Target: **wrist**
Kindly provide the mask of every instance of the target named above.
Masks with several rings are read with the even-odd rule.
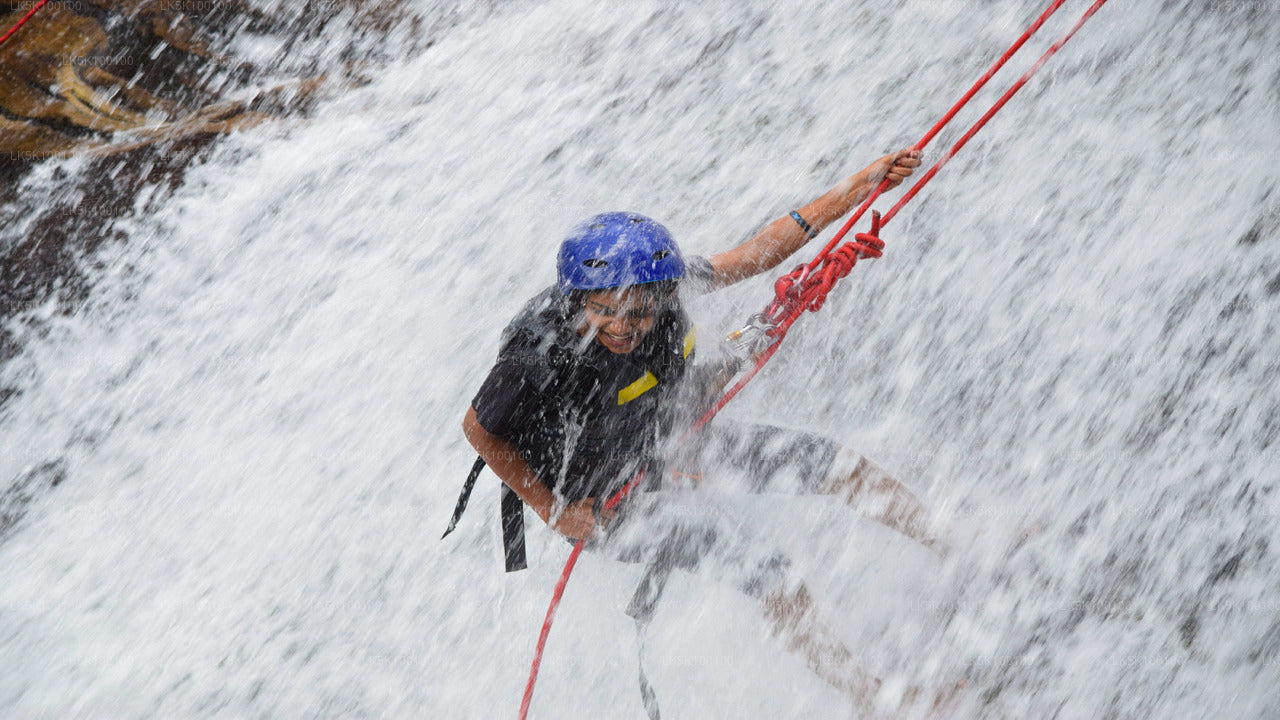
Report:
[[[800,213],[798,210],[792,210],[789,215],[805,235],[806,241],[811,240],[817,236],[818,232]]]
[[[545,523],[550,526],[553,522],[556,508],[554,502],[546,503],[541,502],[533,503],[526,501],[526,505],[532,509],[542,520]]]

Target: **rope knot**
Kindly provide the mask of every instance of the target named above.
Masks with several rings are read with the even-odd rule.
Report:
[[[812,277],[806,264],[800,264],[788,273],[779,277],[775,282],[775,298],[762,315],[776,323],[798,305],[802,304],[805,287]]]
[[[879,236],[881,224],[881,214],[877,211],[872,211],[872,226],[868,232],[855,234],[855,242],[849,244],[857,251],[859,259],[869,258],[881,258],[885,243]]]
[[[813,283],[805,294],[808,301],[806,305],[808,310],[815,312],[822,307],[828,294],[836,282],[849,274],[859,259],[881,257],[885,244],[878,236],[881,223],[880,212],[872,211],[872,226],[868,233],[857,233],[854,240],[841,245],[825,257],[819,271],[812,277]]]

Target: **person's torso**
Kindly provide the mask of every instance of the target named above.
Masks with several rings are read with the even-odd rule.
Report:
[[[675,419],[674,400],[694,343],[690,323],[678,302],[660,314],[641,344],[631,353],[615,354],[596,341],[581,338],[553,290],[531,301],[506,330],[503,352],[517,353],[521,361],[538,365],[537,406],[531,426],[512,439],[542,480],[568,501],[611,494],[651,460]]]

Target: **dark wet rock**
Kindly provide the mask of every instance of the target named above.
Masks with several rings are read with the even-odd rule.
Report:
[[[1277,272],[1275,276],[1271,279],[1265,287],[1266,294],[1273,296],[1280,293],[1280,272]]]
[[[1276,620],[1269,628],[1257,641],[1250,650],[1247,656],[1248,661],[1255,664],[1273,664],[1280,656],[1280,620]]]
[[[76,153],[113,154],[158,141],[200,135],[214,135],[263,120],[266,116],[249,110],[246,102],[226,103],[218,96],[239,88],[251,73],[216,48],[211,33],[202,32],[198,19],[202,13],[186,13],[167,3],[87,1],[49,3],[0,48],[0,129],[0,153],[22,161]],[[209,3],[206,13],[212,23],[227,22],[235,13],[236,3]],[[0,19],[7,26],[20,17],[26,3],[6,3],[11,11]]]
[[[1200,628],[1200,623],[1194,611],[1185,617],[1183,621],[1179,624],[1179,634],[1183,647],[1189,649],[1193,645]]]
[[[1242,311],[1247,311],[1252,309],[1252,302],[1248,295],[1242,292],[1237,294],[1223,309],[1219,315],[1220,319],[1225,320]]]
[[[405,42],[395,44],[399,51],[411,53],[430,45],[441,28],[449,28],[458,20],[441,17],[437,27],[427,28],[397,0],[362,2],[347,0],[281,8],[275,17],[242,1],[175,3],[150,0],[65,0],[43,6],[0,50],[0,158],[20,162],[56,155],[79,154],[112,154],[159,142],[197,136],[215,136],[306,108],[320,89],[336,90],[364,80],[376,67],[388,43],[362,43],[364,33],[383,37],[403,26],[409,28]],[[279,57],[251,61],[228,50],[237,34],[277,36],[285,41]],[[0,2],[0,25],[11,26],[30,7],[30,3],[5,1]],[[322,44],[323,60],[301,47],[322,35],[333,40]],[[342,23],[350,32],[334,33],[331,23]]]
[[[1,251],[0,258],[0,318],[7,318],[56,297],[62,311],[72,311],[84,298],[89,288],[80,269],[79,259],[107,242],[119,239],[109,230],[111,218],[123,215],[133,207],[137,190],[145,186],[158,184],[169,190],[181,183],[183,171],[202,151],[204,144],[192,138],[139,149],[131,153],[94,160],[87,171],[68,181],[68,192],[60,193],[56,201],[39,207],[30,207],[18,201],[0,209],[0,224],[28,222],[30,227]],[[0,363],[10,358],[20,349],[8,330],[0,329]]]
[[[62,482],[65,476],[65,466],[59,461],[44,463],[26,470],[0,494],[0,541],[7,537],[28,512],[34,501]]]
[[[434,19],[413,16],[400,1],[310,3],[269,16],[245,2],[171,3],[148,0],[66,0],[46,4],[0,48],[0,322],[53,299],[63,313],[79,306],[89,289],[83,268],[92,266],[92,253],[105,243],[125,241],[111,229],[114,220],[133,212],[140,189],[159,186],[149,200],[154,205],[181,183],[185,169],[205,155],[211,141],[233,131],[309,110],[319,97],[362,83],[376,68],[389,44],[364,40],[397,32],[406,36],[393,45],[398,53],[417,53],[461,21],[447,12]],[[285,47],[267,68],[230,53],[232,39],[242,33],[282,37]],[[94,158],[73,172],[54,171],[48,188],[20,190],[22,180],[36,164],[58,155]],[[30,3],[0,0],[0,25],[9,28],[31,7]],[[0,329],[0,364],[21,349],[9,331]],[[14,391],[0,388],[0,405]],[[306,44],[322,35],[332,42]]]
[[[1245,555],[1245,550],[1241,549],[1221,563],[1209,578],[1208,585],[1215,585],[1224,580],[1228,580],[1234,577],[1239,570],[1241,561]]]
[[[209,3],[196,6],[121,0],[84,0],[46,4],[0,48],[0,224],[0,235],[0,320],[56,297],[64,312],[82,300],[86,289],[79,262],[105,242],[118,239],[110,230],[112,220],[131,211],[140,188],[160,184],[170,189],[181,183],[182,173],[213,137],[269,119],[257,106],[269,104],[264,94],[228,103],[225,96],[263,78],[263,74],[219,49],[235,28],[266,22],[240,3]],[[54,173],[48,194],[19,193],[18,186],[27,170],[49,156],[85,155],[97,158],[73,175]],[[0,24],[8,27],[30,7],[28,3],[0,2]],[[13,337],[0,331],[0,363],[18,352]]]
[[[1242,245],[1257,245],[1262,236],[1262,222],[1256,223],[1239,238],[1238,243]]]
[[[207,156],[217,137],[281,117],[304,115],[320,97],[364,82],[390,44],[397,53],[417,53],[461,21],[447,12],[429,22],[408,13],[400,1],[307,3],[273,18],[244,2],[173,3],[150,0],[63,0],[46,4],[11,38],[0,46],[0,365],[22,351],[6,319],[53,301],[55,312],[74,313],[90,294],[95,250],[128,239],[113,228],[115,219],[152,210],[182,184],[187,169]],[[0,540],[12,532],[36,501],[61,482],[66,469],[55,461],[27,470],[16,478],[0,478]],[[284,38],[284,48],[268,67],[260,67],[226,50],[240,32]],[[74,171],[55,166],[35,191],[21,183],[36,165],[57,157],[88,157]],[[9,28],[31,7],[31,3],[0,0],[0,32]],[[364,33],[384,37],[398,31],[407,36],[395,44],[362,41]],[[326,60],[295,49],[322,36],[330,41],[306,46],[321,48]],[[21,391],[0,386],[0,409]],[[149,193],[145,206],[137,206],[144,187]],[[342,32],[335,32],[330,23],[342,23]]]

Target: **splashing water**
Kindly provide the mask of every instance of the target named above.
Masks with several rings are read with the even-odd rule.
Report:
[[[93,288],[68,313],[54,300],[9,322],[22,351],[0,369],[9,396],[0,416],[0,717],[502,717],[515,713],[549,592],[569,548],[541,527],[530,530],[530,572],[502,575],[494,479],[486,475],[457,534],[438,541],[472,454],[458,425],[494,354],[501,329],[526,298],[551,283],[557,238],[584,215],[626,207],[663,219],[690,253],[715,253],[891,149],[911,144],[1040,10],[1039,3],[909,0],[889,9],[873,3],[600,4],[555,0],[474,10],[419,5],[420,16],[453,18],[435,43],[386,64],[371,84],[324,103],[307,122],[261,126],[223,139],[177,186],[113,220],[84,266]],[[1280,440],[1280,13],[1272,3],[1110,3],[885,232],[886,257],[859,265],[819,314],[803,318],[776,360],[727,413],[821,431],[885,464],[950,520],[981,535],[945,562],[822,498],[742,500],[741,516],[790,550],[830,619],[870,669],[905,683],[970,677],[969,717],[1273,717],[1280,713],[1280,570],[1277,566]],[[663,601],[648,640],[647,668],[669,717],[848,717],[848,704],[770,636],[753,603],[727,588],[679,575]],[[644,717],[635,681],[635,637],[623,609],[639,570],[584,555],[559,611],[531,717]],[[768,277],[711,297],[696,312],[711,337],[768,302]],[[23,180],[23,202],[37,206],[87,166],[75,159],[45,161]],[[1083,8],[1070,3],[991,85],[1003,89]],[[1044,529],[1016,550],[1007,545],[1017,527],[1039,522]],[[978,115],[973,107],[935,143],[934,154]]]

